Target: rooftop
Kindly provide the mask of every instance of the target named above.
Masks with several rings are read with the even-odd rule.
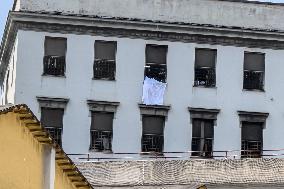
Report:
[[[109,18],[125,18],[143,20],[149,20],[157,22],[162,22],[207,24],[219,26],[264,29],[279,30],[284,31],[284,24],[282,21],[284,18],[284,4],[253,1],[237,0],[163,0],[165,1],[157,0],[103,0],[63,0],[59,1],[55,0],[48,0],[48,4],[45,0],[16,0],[14,8],[16,11],[39,12],[46,12],[76,15],[95,16]]]

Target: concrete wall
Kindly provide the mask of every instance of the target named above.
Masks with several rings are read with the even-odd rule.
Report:
[[[171,106],[165,126],[165,142],[164,151],[187,151],[191,149],[191,129],[190,116],[187,107],[216,108],[221,109],[215,129],[214,150],[241,150],[241,132],[237,110],[264,112],[270,113],[264,131],[264,149],[273,149],[284,148],[283,139],[284,129],[281,124],[284,120],[284,100],[283,96],[284,86],[284,51],[277,50],[250,49],[243,47],[237,47],[213,45],[203,45],[190,43],[172,42],[148,41],[138,39],[116,38],[70,34],[66,35],[26,31],[18,31],[18,54],[15,103],[27,103],[31,109],[40,117],[40,111],[36,96],[63,97],[70,99],[65,112],[64,117],[63,148],[68,153],[88,153],[90,139],[89,135],[91,119],[86,99],[121,102],[114,120],[113,152],[140,152],[141,146],[142,124],[138,105],[141,101],[145,59],[145,47],[148,43],[168,45],[168,67],[167,80],[168,84],[165,97],[165,104]],[[44,36],[68,37],[66,78],[42,76],[44,49]],[[92,80],[92,69],[94,57],[94,40],[112,40],[117,41],[117,64],[116,81],[108,81]],[[195,47],[217,48],[217,88],[203,88],[193,87],[194,72]],[[266,53],[265,92],[242,91],[244,51],[254,51]]]
[[[208,24],[226,26],[233,26],[251,28],[271,29],[284,30],[284,24],[282,21],[284,18],[284,6],[261,4],[211,0],[118,0],[59,0],[20,0],[20,6],[15,10],[30,11],[36,11],[61,12],[74,14],[93,15],[111,17],[136,18],[138,19],[160,21]]]

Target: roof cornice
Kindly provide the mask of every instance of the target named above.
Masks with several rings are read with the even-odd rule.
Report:
[[[3,82],[5,72],[18,30],[41,31],[55,33],[69,33],[85,35],[107,36],[118,37],[138,38],[165,41],[177,41],[189,43],[194,43],[242,47],[271,49],[284,49],[284,31],[274,30],[264,30],[253,28],[243,28],[208,25],[180,23],[157,22],[146,20],[139,20],[123,18],[114,18],[98,17],[94,16],[90,17],[82,15],[69,15],[58,13],[34,12],[10,12],[3,37],[0,52],[0,83]]]

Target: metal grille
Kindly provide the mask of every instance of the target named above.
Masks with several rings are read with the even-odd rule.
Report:
[[[57,143],[58,144],[61,146],[62,146],[62,128],[54,127],[45,127],[45,128],[51,136]]]
[[[262,155],[262,142],[260,141],[251,141],[243,140],[242,143],[242,150],[241,154],[242,156],[240,157],[245,158],[260,158]]]
[[[244,80],[243,85],[244,89],[254,89],[263,90],[264,78],[264,72],[262,71],[251,71],[245,70],[244,73]]]
[[[113,60],[109,60],[97,59],[99,60],[95,60],[93,69],[94,73],[94,78],[96,79],[100,79],[115,80],[116,64],[117,63]]]
[[[216,82],[215,69],[211,68],[195,68],[195,80],[194,85],[197,86],[201,86],[214,87]]]
[[[142,151],[145,152],[161,152],[163,151],[164,137],[163,135],[146,134],[143,134],[142,139]]]
[[[91,137],[90,150],[101,151],[112,151],[112,131],[105,131],[91,130],[90,135],[91,133]]]
[[[42,74],[49,75],[60,76],[64,76],[65,74],[65,56],[45,56],[44,59],[44,73]]]
[[[192,152],[192,156],[199,157],[212,158],[213,156],[213,139],[208,139],[196,138],[192,138]]]
[[[161,82],[166,82],[167,71],[167,67],[166,64],[155,64],[147,63],[146,67],[145,68],[145,76],[149,77]]]

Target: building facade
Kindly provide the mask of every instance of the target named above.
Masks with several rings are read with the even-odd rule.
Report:
[[[186,156],[209,157],[229,155],[234,158],[247,157],[260,157],[266,154],[267,150],[283,148],[283,107],[284,75],[282,74],[284,57],[283,18],[284,6],[280,4],[271,4],[255,2],[206,0],[162,1],[127,0],[121,1],[109,0],[101,1],[97,0],[69,1],[17,0],[9,16],[1,47],[1,103],[26,103],[40,118],[45,126],[67,153],[83,154],[90,153],[96,156],[113,156],[117,153],[164,152],[175,152],[187,153]],[[145,76],[154,79],[166,87],[163,96],[163,104],[145,104],[142,99]]]

